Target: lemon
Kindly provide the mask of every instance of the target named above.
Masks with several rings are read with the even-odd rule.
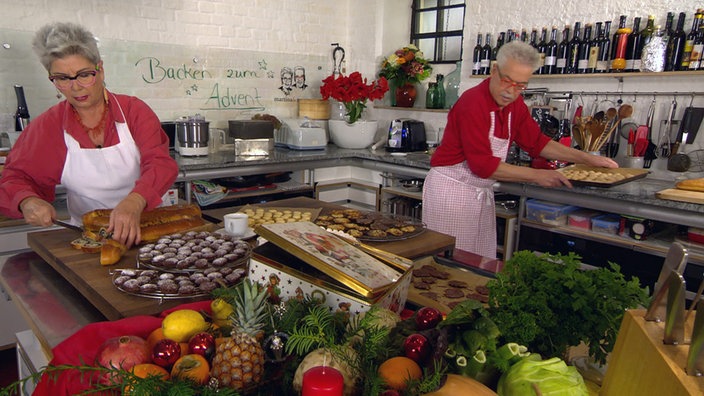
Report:
[[[164,319],[162,323],[162,328],[164,337],[180,343],[189,341],[192,336],[200,332],[207,330],[208,324],[200,313],[194,310],[186,309],[181,309],[168,314]]]

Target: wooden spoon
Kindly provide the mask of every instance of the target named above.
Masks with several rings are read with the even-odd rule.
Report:
[[[619,107],[618,114],[619,119],[623,119],[628,118],[632,116],[634,110],[632,106],[628,104],[623,104],[623,105]]]

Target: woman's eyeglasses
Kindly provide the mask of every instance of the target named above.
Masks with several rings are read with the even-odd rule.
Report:
[[[98,71],[87,71],[81,72],[72,77],[65,75],[57,75],[49,76],[49,80],[59,89],[69,89],[75,80],[81,87],[87,88],[95,84]]]
[[[522,83],[516,82],[509,77],[502,74],[497,64],[496,66],[496,70],[500,79],[500,82],[504,85],[508,87],[515,88],[521,91],[523,91],[527,89],[528,83]]]

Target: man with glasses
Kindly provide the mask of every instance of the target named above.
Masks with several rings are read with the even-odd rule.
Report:
[[[529,110],[520,95],[526,88],[532,75],[539,65],[539,54],[531,45],[518,41],[513,41],[502,46],[497,55],[497,61],[492,69],[489,77],[463,94],[450,111],[441,144],[431,158],[431,169],[424,182],[422,219],[428,228],[456,237],[456,248],[492,258],[496,257],[496,226],[493,187],[494,182],[501,181],[534,183],[546,187],[572,186],[566,177],[555,170],[537,169],[512,165],[505,162],[509,147],[513,141],[531,156],[601,167],[616,168],[617,164],[610,158],[592,155],[563,145],[542,134],[539,126],[532,118]]]
[[[95,37],[81,26],[68,23],[56,23],[45,26],[38,31],[33,41],[33,47],[49,74],[48,78],[65,99],[35,118],[21,134],[7,158],[0,182],[0,213],[15,218],[23,217],[27,223],[37,226],[49,226],[56,217],[56,211],[50,202],[54,201],[56,185],[61,184],[66,188],[68,208],[72,224],[81,224],[83,214],[95,209],[112,208],[108,231],[112,233],[113,239],[127,246],[140,242],[140,217],[143,210],[153,209],[162,203],[162,196],[174,183],[178,170],[177,164],[169,155],[168,147],[169,141],[155,113],[142,101],[135,97],[111,93],[104,87],[105,72]]]

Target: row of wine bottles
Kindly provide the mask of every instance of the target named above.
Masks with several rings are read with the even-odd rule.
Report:
[[[704,47],[704,10],[698,9],[694,16],[690,33],[684,31],[686,12],[680,12],[676,24],[674,24],[675,12],[668,12],[664,29],[655,24],[655,16],[649,15],[645,26],[641,31],[641,17],[634,17],[632,28],[627,27],[627,15],[620,15],[617,31],[611,36],[611,21],[586,23],[583,28],[581,22],[575,22],[573,29],[567,24],[561,32],[561,40],[558,44],[558,28],[553,26],[548,36],[548,28],[543,26],[539,38],[537,28],[533,28],[530,35],[524,28],[520,34],[512,29],[499,33],[495,45],[492,46],[492,34],[487,32],[483,41],[480,33],[473,51],[473,75],[485,75],[489,74],[499,48],[505,43],[515,40],[528,42],[537,49],[541,57],[541,64],[534,74],[577,74],[619,72],[704,70],[702,55]],[[645,52],[649,56],[658,52],[644,51],[654,37],[663,42],[662,66],[655,70],[643,67],[642,57]]]

